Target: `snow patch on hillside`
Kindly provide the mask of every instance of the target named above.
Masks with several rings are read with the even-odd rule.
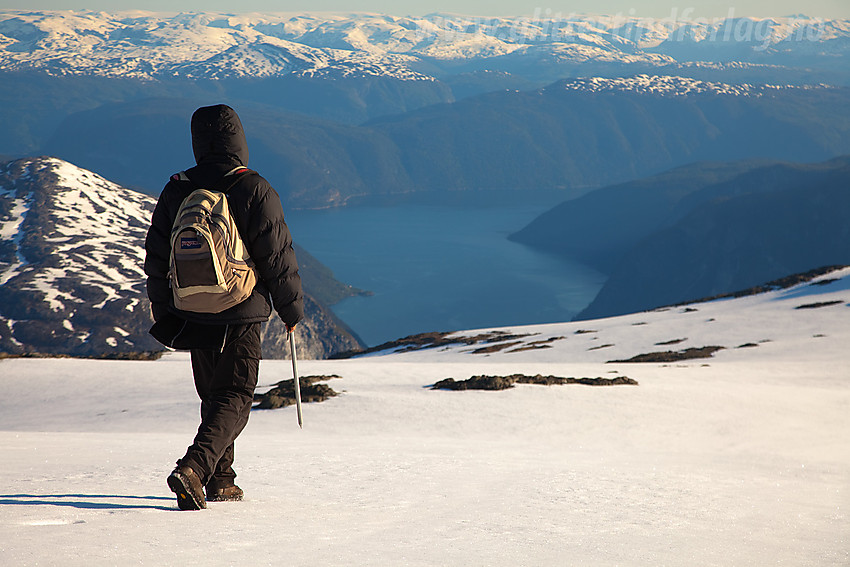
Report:
[[[708,93],[720,95],[743,96],[760,96],[781,90],[796,89],[831,88],[825,85],[817,86],[766,85],[734,84],[698,80],[690,78],[675,76],[658,76],[642,74],[633,77],[613,78],[596,77],[573,79],[561,83],[561,87],[565,90],[597,93],[602,92],[630,92],[666,96],[685,96]]]
[[[54,193],[54,211],[55,232],[49,236],[57,243],[55,254],[73,256],[75,263],[85,275],[85,283],[97,286],[107,293],[100,306],[119,297],[145,278],[143,270],[144,250],[136,244],[145,237],[154,199],[143,194],[123,188],[89,171],[83,170],[61,160],[45,159],[43,167],[50,170],[57,177],[57,188]],[[51,282],[65,275],[61,267],[56,272]],[[84,254],[78,247],[83,240],[85,244]]]
[[[0,220],[0,240],[7,242],[11,242],[15,248],[15,254],[16,260],[0,270],[0,285],[4,284],[10,279],[26,264],[26,260],[20,252],[20,245],[23,235],[21,228],[27,211],[29,206],[27,201],[31,201],[31,194],[29,198],[25,198],[11,199],[12,203],[8,217],[4,220]],[[11,190],[0,191],[0,199],[12,191]]]

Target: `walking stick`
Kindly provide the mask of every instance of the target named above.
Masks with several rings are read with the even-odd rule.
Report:
[[[294,328],[288,330],[292,364],[297,414],[297,419],[299,427],[303,429],[301,394],[300,387],[300,380],[298,376],[296,362],[296,354],[294,338]]]

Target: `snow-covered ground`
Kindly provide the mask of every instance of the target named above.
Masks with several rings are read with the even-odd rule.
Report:
[[[240,503],[214,503],[204,512],[179,512],[164,479],[195,433],[197,408],[187,356],[179,352],[155,362],[72,360],[8,360],[0,362],[0,564],[5,565],[678,565],[850,565],[850,309],[850,269],[820,279],[832,282],[606,320],[512,329],[515,334],[538,333],[518,340],[550,348],[473,355],[468,345],[339,361],[302,361],[301,374],[340,374],[328,383],[343,395],[305,408],[305,429],[298,429],[293,408],[255,413],[237,444],[237,471],[247,499]],[[425,387],[445,377],[538,372],[563,376],[629,376],[640,386],[520,386],[504,391],[433,391]],[[644,352],[724,345],[712,358],[665,364],[607,363]],[[291,374],[286,361],[263,361],[260,382],[267,387]]]

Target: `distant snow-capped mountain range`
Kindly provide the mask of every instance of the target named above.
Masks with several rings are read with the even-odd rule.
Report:
[[[561,17],[542,14],[524,18],[484,18],[439,14],[418,17],[399,17],[375,14],[245,14],[241,15],[132,12],[17,11],[0,11],[0,70],[38,70],[58,75],[71,74],[132,77],[146,79],[171,77],[208,78],[299,76],[307,77],[388,76],[404,80],[432,80],[446,73],[510,69],[517,65],[602,64],[639,65],[645,68],[714,65],[825,65],[842,59],[850,52],[850,20],[822,20],[800,16],[761,19],[727,18],[709,22],[675,17],[660,19],[614,16]]]

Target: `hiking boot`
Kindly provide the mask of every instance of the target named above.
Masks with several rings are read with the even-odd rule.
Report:
[[[243,498],[243,492],[241,488],[234,484],[224,485],[217,485],[211,482],[206,488],[206,498],[208,502],[241,501]]]
[[[172,492],[176,494],[178,506],[180,510],[197,510],[206,508],[206,502],[202,484],[200,479],[193,469],[187,466],[179,465],[169,476],[167,480],[168,485]]]

